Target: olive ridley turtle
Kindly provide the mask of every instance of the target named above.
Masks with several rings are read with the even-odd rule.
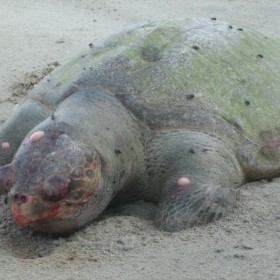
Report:
[[[3,126],[0,135],[0,192],[7,191],[9,204],[13,217],[19,226],[29,225],[36,230],[46,232],[65,232],[75,230],[92,221],[110,204],[124,203],[139,199],[159,203],[154,220],[157,226],[169,232],[221,218],[235,206],[238,189],[247,181],[280,176],[280,41],[250,30],[238,28],[215,19],[182,19],[151,23],[111,36],[106,40],[90,47],[67,64],[56,69],[34,87]]]

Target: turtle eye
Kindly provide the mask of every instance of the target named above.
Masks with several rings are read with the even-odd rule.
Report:
[[[48,180],[48,185],[44,187],[44,195],[47,200],[54,201],[58,201],[66,197],[70,190],[70,182],[71,180],[63,176],[58,176],[60,175],[56,176],[55,176]]]

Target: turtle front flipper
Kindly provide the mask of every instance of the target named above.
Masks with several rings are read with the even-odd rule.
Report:
[[[0,166],[10,163],[15,153],[28,132],[38,124],[45,119],[51,114],[49,110],[42,104],[31,99],[27,99],[26,101],[21,104],[17,107],[12,115],[4,124],[0,131]]]
[[[244,176],[241,168],[231,148],[221,140],[212,135],[194,130],[180,130],[174,131],[159,132],[151,144],[151,149],[155,157],[149,161],[149,172],[151,175],[151,183],[154,184],[158,183],[158,191],[160,184],[163,188],[155,221],[157,226],[168,231],[174,231],[195,225],[209,222],[222,217],[235,206],[236,196],[236,189],[244,183]]]
[[[174,231],[195,225],[206,223],[219,219],[229,212],[233,208],[235,207],[236,197],[236,191],[232,189],[210,184],[199,184],[193,183],[189,180],[189,183],[180,183],[180,181],[187,180],[187,178],[180,178],[177,183],[160,202],[158,211],[156,215],[155,222],[157,226],[167,231]]]

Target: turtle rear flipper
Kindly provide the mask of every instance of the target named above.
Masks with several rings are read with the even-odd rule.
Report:
[[[50,111],[42,104],[31,99],[27,99],[27,100],[18,106],[15,110],[11,117],[6,121],[0,131],[0,144],[2,147],[2,149],[0,145],[0,166],[10,163],[15,153],[28,132],[38,124],[48,117],[50,115]],[[8,146],[3,145],[4,142]]]

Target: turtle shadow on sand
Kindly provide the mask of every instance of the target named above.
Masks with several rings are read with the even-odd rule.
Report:
[[[52,254],[54,246],[50,246],[50,243],[60,237],[58,235],[44,234],[38,232],[34,232],[27,227],[23,229],[19,229],[15,223],[12,218],[9,210],[6,203],[1,199],[1,212],[0,210],[1,219],[0,229],[1,235],[1,248],[9,255],[16,258],[23,259],[34,259],[46,256]]]
[[[77,238],[75,235],[76,232],[72,232],[64,234],[57,234],[34,232],[29,226],[22,229],[19,229],[13,220],[4,198],[0,202],[0,218],[1,222],[0,227],[1,239],[1,248],[8,255],[18,259],[36,259],[58,254],[63,254],[67,256],[74,250],[68,249],[70,250],[65,249],[67,243],[76,242]],[[108,208],[93,224],[89,227],[98,227],[99,222],[104,223],[107,219],[111,219],[112,217],[125,216],[137,217],[141,219],[153,221],[155,210],[155,205],[152,203],[145,203],[140,201],[134,203],[131,205],[127,204]],[[92,241],[92,247],[99,246],[99,239],[94,246],[94,241]],[[72,248],[71,244],[69,247]]]

